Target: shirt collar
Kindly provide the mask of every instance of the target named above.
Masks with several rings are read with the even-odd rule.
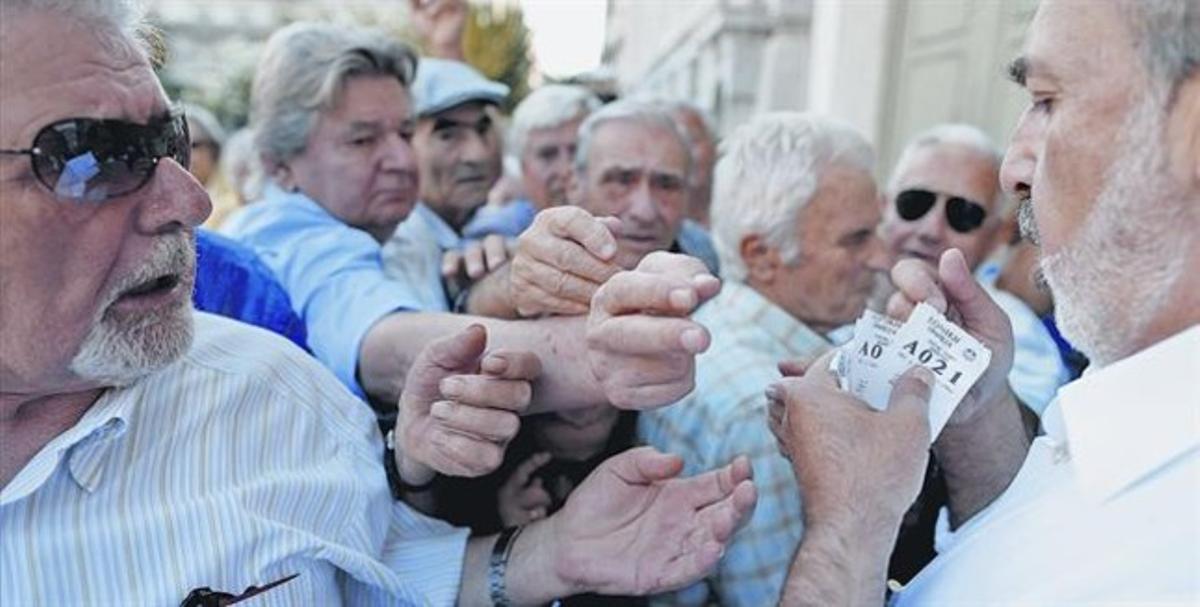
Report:
[[[438,245],[443,251],[461,248],[462,237],[433,210],[423,203],[418,202],[413,211],[413,215],[421,219],[434,237]]]
[[[725,316],[724,310],[741,310],[735,315],[739,321],[760,329],[764,336],[783,350],[794,356],[808,356],[821,353],[832,346],[829,340],[775,304],[748,285],[727,280],[723,285],[720,294],[706,306],[711,306],[711,310],[721,316]]]
[[[126,433],[131,415],[131,408],[136,399],[118,397],[123,389],[109,389],[88,409],[76,424],[47,443],[22,469],[0,493],[0,506],[23,499],[45,484],[65,457],[72,479],[84,490],[91,492],[97,488],[102,478],[102,470],[105,457],[118,438]]]
[[[1185,453],[1200,446],[1200,384],[1195,380],[1200,369],[1200,325],[1196,325],[1127,358],[1086,374],[1083,378],[1060,389],[1057,411],[1052,412],[1053,422],[1047,425],[1047,432],[1065,439],[1076,472],[1085,492],[1096,501],[1105,501]]]

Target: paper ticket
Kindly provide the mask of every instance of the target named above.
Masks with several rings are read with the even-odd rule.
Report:
[[[855,338],[847,345],[851,350],[847,353],[849,372],[849,392],[880,411],[886,407],[890,394],[892,377],[882,371],[894,341],[894,336],[901,327],[901,323],[889,317],[867,310],[856,324]]]
[[[884,364],[881,369],[882,374],[889,377],[889,383],[912,366],[922,365],[931,371],[935,380],[929,406],[931,438],[936,438],[961,400],[987,368],[992,354],[987,347],[925,303],[919,303],[907,321],[892,337],[892,345],[884,355]]]

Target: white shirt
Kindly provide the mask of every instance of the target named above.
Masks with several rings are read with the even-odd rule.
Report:
[[[420,311],[429,312],[449,311],[451,307],[441,273],[443,252],[461,248],[464,242],[457,232],[430,208],[422,203],[417,203],[410,215],[403,221],[383,247],[381,256],[385,273],[392,278],[417,287],[410,295],[421,302]]]
[[[1001,497],[957,532],[939,556],[895,598],[894,605],[1200,605],[1200,326],[1194,326],[1131,357],[1095,371],[1062,388],[1042,419],[1048,434],[1035,440],[1017,477]]]
[[[215,316],[196,313],[196,343],[182,359],[128,387],[106,391],[76,425],[47,443],[0,493],[0,605],[177,605],[193,589],[204,586],[236,595],[297,572],[301,576],[259,596],[256,605],[324,605],[353,604],[452,605],[457,596],[467,532],[423,516],[391,498],[382,466],[382,442],[371,410],[348,393],[331,374],[289,342],[274,334]]]

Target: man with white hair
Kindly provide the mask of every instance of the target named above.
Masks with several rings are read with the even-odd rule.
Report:
[[[947,474],[962,490],[949,492],[955,535],[935,560],[891,601],[893,605],[1042,604],[1128,604],[1193,605],[1200,601],[1200,393],[1195,377],[1200,356],[1200,30],[1200,5],[1193,0],[1044,0],[1036,12],[1023,52],[1009,71],[1032,99],[1015,130],[1000,174],[1004,189],[1020,200],[1023,230],[1041,249],[1040,267],[1053,294],[1061,329],[1093,363],[1087,375],[1063,388],[1042,416],[1046,433],[1029,445],[1023,439],[1007,379],[1013,339],[1004,314],[972,278],[961,252],[944,253],[936,267],[904,260],[891,273],[900,290],[889,303],[889,314],[902,319],[919,300],[939,308],[994,351],[991,362],[933,445]],[[925,410],[933,375],[918,368],[896,382],[888,409],[878,412],[840,391],[819,360],[800,378],[786,380],[775,386],[774,397],[784,407],[783,434],[805,497],[806,537],[794,561],[783,605],[881,604],[885,589],[886,548],[919,486],[930,438]]]
[[[315,362],[274,334],[192,310],[188,302],[194,277],[194,231],[212,208],[203,189],[186,171],[190,149],[185,117],[171,107],[151,65],[135,4],[121,0],[3,0],[0,4],[0,49],[5,71],[0,94],[0,362],[0,604],[228,604],[257,595],[277,604],[470,605],[543,603],[574,592],[647,593],[691,582],[716,562],[727,538],[753,506],[754,491],[745,459],[698,478],[676,479],[681,461],[643,448],[611,458],[580,486],[560,514],[495,536],[475,537],[414,512],[390,494],[384,467],[424,466],[445,472],[478,462],[452,428],[488,412],[472,394],[484,382],[511,394],[493,405],[521,409],[540,364],[525,351],[484,351],[486,332],[474,326],[421,350],[400,403],[407,450],[386,450],[370,411]],[[363,76],[343,100],[403,91],[400,78]],[[443,381],[461,383],[458,398],[443,389]],[[436,443],[459,445],[438,457]]]
[[[800,499],[788,462],[781,456],[771,435],[764,431],[766,416],[763,389],[778,377],[777,361],[815,358],[832,346],[824,334],[853,320],[863,311],[878,273],[887,270],[888,256],[875,232],[880,216],[873,176],[874,155],[866,141],[849,128],[815,115],[782,113],[763,115],[737,130],[722,143],[722,156],[716,167],[713,225],[726,279],[721,292],[692,316],[713,334],[713,347],[697,360],[696,391],[671,408],[639,415],[638,437],[647,444],[684,455],[685,469],[697,472],[730,453],[744,453],[750,456],[761,491],[756,515],[737,536],[707,584],[661,599],[672,604],[703,604],[706,599],[728,606],[759,606],[777,600],[788,565],[802,534]]]
[[[989,137],[976,127],[964,124],[942,124],[915,135],[903,151],[890,178],[881,232],[894,260],[916,259],[933,266],[944,252],[952,248],[960,250],[972,271],[976,271],[988,255],[1002,226],[1007,202],[998,182],[1002,157]],[[1016,296],[987,284],[988,293],[1006,313],[1013,327],[1016,344],[1014,362],[1009,380],[1019,400],[1039,416],[1069,375],[1054,339],[1033,310]]]
[[[506,294],[506,305],[522,316],[579,314],[586,311],[593,293],[615,272],[636,266],[649,254],[664,251],[678,252],[699,259],[712,272],[719,262],[702,251],[685,247],[679,236],[687,201],[688,181],[692,164],[687,140],[669,113],[660,105],[620,100],[595,111],[580,126],[570,198],[573,206],[548,209],[539,213],[531,227],[519,238],[512,264],[486,284],[489,292]]]

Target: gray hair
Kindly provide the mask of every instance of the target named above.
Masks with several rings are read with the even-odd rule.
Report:
[[[597,129],[606,122],[615,121],[625,121],[638,123],[644,126],[663,129],[672,135],[683,150],[687,163],[684,176],[685,180],[690,176],[693,162],[688,138],[680,129],[673,117],[661,106],[626,100],[622,100],[606,105],[589,116],[580,126],[575,161],[575,170],[581,174],[586,172],[592,139]]]
[[[165,52],[160,33],[146,21],[144,9],[138,0],[4,0],[0,5],[0,23],[7,23],[17,13],[24,11],[55,12],[89,26],[97,26],[110,28],[133,41],[156,68],[164,62]]]
[[[914,136],[905,147],[894,167],[888,182],[888,189],[891,194],[895,194],[901,176],[907,168],[916,152],[923,148],[941,145],[955,145],[967,148],[992,164],[997,172],[997,183],[999,171],[1003,161],[1003,154],[991,137],[978,127],[963,123],[948,123],[934,126]],[[1007,199],[1003,191],[998,187],[988,218],[999,217]]]
[[[391,76],[407,87],[411,84],[416,68],[416,56],[409,47],[375,30],[321,23],[299,22],[278,30],[269,38],[257,68],[251,91],[251,123],[254,127],[256,148],[268,166],[288,161],[304,150],[319,113],[336,105],[348,79],[359,76]]]
[[[539,88],[528,95],[516,108],[513,114],[509,134],[510,152],[518,157],[522,155],[530,132],[539,129],[556,128],[572,120],[584,117],[598,109],[601,105],[600,99],[588,89],[575,85],[550,84]]]
[[[1195,0],[1124,0],[1119,5],[1128,22],[1145,67],[1151,77],[1163,85],[1167,93],[1171,92],[1177,84],[1192,74],[1200,64],[1200,4]]]
[[[210,140],[220,149],[226,144],[226,132],[215,115],[205,107],[190,103],[184,103],[183,108],[189,123],[193,141],[200,139],[197,135],[197,131]]]
[[[256,200],[261,192],[263,172],[259,158],[254,148],[254,133],[252,129],[244,128],[235,132],[227,140],[219,161],[220,172],[225,176],[231,186],[241,197],[243,201]]]
[[[745,282],[747,270],[739,249],[744,237],[755,234],[762,235],[769,244],[778,248],[785,263],[793,263],[799,259],[801,244],[796,233],[796,223],[800,212],[815,196],[824,173],[832,165],[852,166],[869,173],[874,169],[874,154],[868,142],[850,127],[831,119],[808,113],[781,112],[762,115],[735,130],[720,146],[720,158],[715,168],[712,225],[715,245],[720,258],[723,279]]]

